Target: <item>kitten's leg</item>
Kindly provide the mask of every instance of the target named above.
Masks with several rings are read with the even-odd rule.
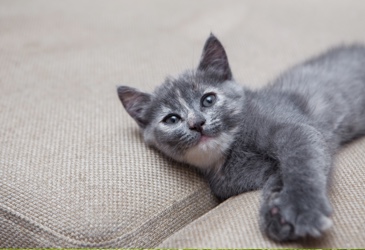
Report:
[[[333,224],[329,217],[331,213],[331,207],[326,195],[327,183],[327,179],[331,165],[331,154],[328,149],[327,145],[320,133],[312,127],[304,125],[299,126],[283,127],[279,129],[273,134],[271,139],[274,146],[274,153],[280,162],[278,172],[270,177],[264,187],[263,192],[263,200],[260,213],[261,219],[261,226],[270,238],[279,241],[291,240],[307,236],[318,237]]]

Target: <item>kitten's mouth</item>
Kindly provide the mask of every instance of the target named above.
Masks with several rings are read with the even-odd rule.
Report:
[[[195,143],[191,146],[204,145],[205,145],[210,142],[218,136],[215,134],[210,133],[205,131],[200,131],[202,132],[197,133]]]
[[[203,133],[200,137],[199,142],[199,143],[203,143],[206,142],[212,138],[212,137],[204,135]]]
[[[216,138],[217,135],[204,133],[205,132],[201,132],[199,136],[199,139],[197,141],[197,145],[202,144],[208,143],[209,142],[215,138]]]

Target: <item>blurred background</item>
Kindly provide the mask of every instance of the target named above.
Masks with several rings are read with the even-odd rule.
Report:
[[[172,1],[162,0],[145,1],[141,0],[127,1],[123,0],[97,1],[80,0],[76,1],[22,1],[2,0],[0,4],[0,46],[2,57],[1,72],[5,72],[4,67],[24,66],[28,65],[29,70],[40,70],[79,84],[82,76],[93,75],[93,80],[106,85],[124,83],[145,87],[149,90],[162,81],[166,74],[176,74],[183,69],[196,66],[201,52],[202,46],[209,33],[213,32],[225,45],[235,75],[237,79],[253,86],[261,85],[287,66],[305,57],[334,45],[365,40],[363,29],[364,4],[357,0],[293,0],[268,1],[270,0],[233,1],[201,0]],[[29,62],[42,53],[35,62]]]

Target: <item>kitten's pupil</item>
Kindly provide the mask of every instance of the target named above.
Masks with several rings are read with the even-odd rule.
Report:
[[[215,103],[216,99],[216,95],[212,93],[208,94],[207,94],[203,96],[201,103],[203,107],[210,107]]]
[[[170,114],[171,115],[167,115],[163,120],[164,123],[167,124],[176,124],[181,119],[178,115]]]

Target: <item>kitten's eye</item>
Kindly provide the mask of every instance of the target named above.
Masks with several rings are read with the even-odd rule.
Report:
[[[204,95],[201,100],[201,105],[204,107],[209,107],[213,106],[216,100],[216,95],[213,93],[209,93],[205,95]]]
[[[178,123],[181,119],[178,115],[172,114],[168,115],[162,120],[165,124],[174,124]]]

